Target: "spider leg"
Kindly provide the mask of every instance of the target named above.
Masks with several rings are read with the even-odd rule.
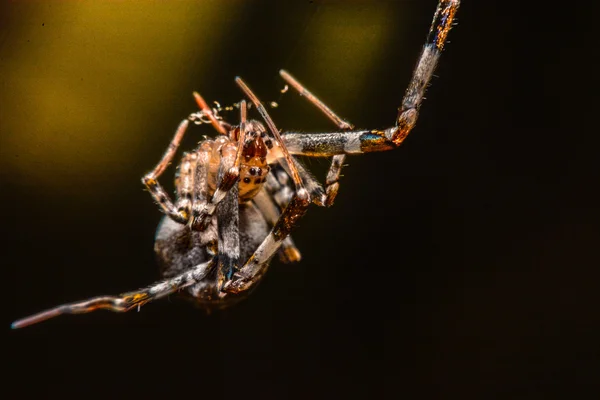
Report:
[[[345,131],[354,129],[354,126],[348,122],[343,120],[292,76],[286,70],[280,70],[280,74],[284,80],[298,91],[300,95],[304,97],[308,100],[327,116],[338,128]],[[326,177],[326,197],[323,205],[328,207],[332,206],[339,189],[339,180],[345,159],[345,154],[337,154],[332,157],[332,161]]]
[[[163,212],[175,221],[181,223],[187,222],[189,215],[185,209],[179,210],[174,205],[166,192],[157,180],[159,176],[163,173],[171,161],[179,146],[189,124],[187,119],[180,123],[172,140],[160,161],[151,172],[147,174],[142,178],[142,182],[146,187],[153,198],[161,208]]]
[[[254,203],[261,212],[267,221],[273,227],[281,215],[278,207],[273,201],[266,188],[264,187],[253,199]],[[288,235],[281,244],[281,247],[278,252],[280,260],[285,263],[297,262],[301,260],[301,253],[295,245],[290,235]]]
[[[286,147],[291,154],[321,157],[326,157],[338,155],[392,150],[400,145],[416,124],[419,109],[422,103],[426,89],[430,82],[444,46],[447,41],[447,36],[453,25],[455,16],[460,4],[460,0],[439,0],[437,8],[426,41],[401,104],[395,126],[384,130],[372,130],[350,131],[317,134],[285,133],[282,137]],[[330,110],[324,112],[331,118]],[[332,174],[336,173],[335,167]]]
[[[226,129],[223,126],[217,119],[214,114],[212,110],[198,92],[193,92],[193,95],[199,107],[209,119],[214,128],[222,135],[227,135],[228,133]]]
[[[401,104],[396,122],[397,129],[394,133],[391,139],[396,146],[400,145],[415,125],[418,117],[418,111],[422,103],[426,89],[430,82],[444,46],[447,40],[447,36],[453,25],[454,18],[460,4],[460,0],[439,0],[437,8],[426,41]]]
[[[139,290],[124,293],[117,296],[101,296],[82,301],[61,305],[56,307],[13,322],[11,326],[14,329],[22,328],[52,318],[65,314],[78,314],[87,313],[101,309],[109,310],[115,312],[126,312],[132,309],[137,308],[151,301],[159,299],[198,282],[205,278],[214,265],[215,259],[198,265],[189,270],[174,277],[161,281]]]
[[[224,285],[223,291],[234,294],[250,290],[262,277],[267,270],[269,262],[273,255],[278,251],[285,239],[296,225],[298,221],[305,213],[310,203],[310,197],[306,189],[302,188],[296,192],[296,193],[280,216],[270,232],[257,249],[240,270],[234,273],[233,278]]]

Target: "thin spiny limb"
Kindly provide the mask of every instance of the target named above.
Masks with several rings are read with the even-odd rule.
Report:
[[[271,226],[275,225],[280,216],[280,210],[273,201],[267,189],[263,187],[252,200],[257,207]],[[289,234],[284,240],[278,253],[281,261],[285,263],[297,262],[301,260],[301,253],[294,243],[291,236]]]
[[[195,151],[194,153],[185,153],[179,166],[176,176],[175,182],[177,197],[175,205],[177,212],[188,217],[192,211],[193,201],[194,182],[196,166],[198,157],[198,155]]]
[[[436,9],[427,39],[413,73],[412,78],[405,93],[398,115],[396,123],[397,130],[393,135],[392,140],[396,145],[400,145],[415,125],[418,117],[418,112],[424,98],[425,92],[432,78],[444,46],[447,40],[447,36],[453,25],[454,18],[460,4],[460,0],[440,0]]]
[[[263,118],[278,144],[283,155],[288,165],[289,170],[297,191],[304,188],[302,180],[292,159],[292,157],[287,150],[278,130],[273,121],[268,114],[265,108],[257,97],[243,81],[240,77],[236,77],[235,80],[238,85],[253,103]]]
[[[59,306],[25,318],[13,322],[11,326],[14,329],[22,328],[52,318],[65,314],[77,314],[88,313],[96,310],[103,309],[115,312],[126,312],[134,308],[138,308],[151,301],[156,300],[171,294],[196,283],[204,279],[214,264],[214,258],[211,261],[200,264],[191,269],[172,278],[161,281],[146,288],[135,291],[123,293],[117,296],[101,296],[78,302],[71,303]]]
[[[346,131],[354,129],[354,126],[348,122],[343,120],[321,101],[285,70],[280,70],[280,74],[284,80],[297,90],[299,94],[307,99],[321,111],[340,129]],[[332,205],[339,190],[339,179],[341,175],[341,171],[345,161],[345,154],[337,154],[332,157],[332,161],[326,177],[326,197],[323,205],[329,207]]]
[[[185,223],[190,215],[177,210],[170,199],[167,193],[157,181],[158,177],[162,174],[172,160],[180,144],[189,124],[188,120],[185,120],[180,123],[172,140],[160,161],[151,172],[145,175],[141,180],[162,210],[166,214],[174,220],[181,223]]]
[[[390,128],[383,131],[373,130],[366,130],[328,133],[293,133],[289,132],[282,135],[284,141],[291,154],[308,156],[313,157],[327,157],[339,154],[359,154],[368,152],[387,151],[395,148],[398,146],[391,140],[397,128]]]
[[[227,135],[227,131],[221,124],[217,119],[214,114],[212,109],[208,106],[206,102],[198,92],[193,92],[193,95],[199,107],[203,112],[205,116],[209,118],[209,120],[213,126],[220,134]]]
[[[293,162],[303,183],[309,194],[311,198],[312,202],[319,206],[324,206],[326,199],[326,195],[324,190],[322,186],[318,181],[303,165],[298,159],[292,158],[292,162]],[[288,175],[292,175],[288,167],[287,169],[287,164],[280,157],[278,160],[279,165],[285,170]]]

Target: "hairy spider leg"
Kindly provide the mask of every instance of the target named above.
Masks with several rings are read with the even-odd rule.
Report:
[[[219,133],[223,135],[227,135],[228,133],[227,131],[217,119],[214,114],[212,109],[208,106],[206,102],[199,93],[194,91],[193,95],[199,107],[204,113],[204,115],[208,117],[212,125]]]
[[[196,152],[197,158],[194,182],[194,193],[192,211],[192,218],[190,218],[188,223],[193,222],[195,218],[200,215],[204,206],[208,201],[209,186],[208,181],[208,177],[211,158],[213,150],[214,141],[206,140],[201,143]]]
[[[239,209],[239,186],[235,183],[227,193],[217,210],[218,232],[218,255],[217,286],[221,291],[225,282],[231,280],[234,272],[238,270],[240,259]],[[241,163],[242,155],[246,137],[246,126],[247,112],[246,103],[243,99],[240,104],[240,135],[235,156],[232,164],[228,158],[226,159],[227,151],[224,152],[223,157],[224,161],[220,166],[218,179],[221,180],[226,173],[230,170],[232,166],[237,167],[239,176],[239,167]]]
[[[198,157],[197,152],[188,153],[186,152],[183,156],[176,173],[175,178],[176,197],[175,204],[175,209],[188,218],[192,211],[193,201],[193,193],[195,185],[195,173]]]
[[[298,91],[300,95],[308,100],[327,116],[340,130],[347,131],[355,128],[352,124],[342,119],[291,75],[286,70],[280,70],[280,74],[284,80]],[[339,190],[339,179],[341,175],[341,170],[345,161],[345,154],[333,155],[331,164],[326,176],[325,187],[326,195],[324,204],[320,204],[328,207],[332,206]]]
[[[179,210],[173,204],[169,196],[157,180],[171,162],[189,125],[188,119],[182,121],[178,127],[172,140],[162,158],[152,171],[142,178],[142,182],[146,187],[155,201],[159,205],[163,212],[175,221],[181,223],[186,223],[189,217],[189,213],[185,209]]]
[[[441,53],[446,42],[448,33],[453,25],[454,18],[460,4],[460,0],[440,0],[437,7],[426,41],[401,104],[395,126],[384,130],[364,130],[314,134],[294,133],[286,133],[282,135],[286,147],[291,154],[319,157],[326,157],[344,154],[357,154],[369,152],[385,151],[397,148],[403,141],[416,124],[419,109],[424,98],[425,91],[430,82]]]
[[[241,108],[242,121],[240,125],[240,136],[237,143],[230,141],[221,147],[221,158],[217,181],[217,186],[215,191],[209,202],[205,202],[201,207],[194,211],[193,220],[191,224],[193,228],[202,230],[206,228],[219,203],[224,199],[226,195],[239,180],[241,162],[247,135],[246,120],[246,103],[242,100],[240,109]],[[220,139],[225,141],[225,138]]]
[[[296,168],[301,179],[305,187],[310,195],[312,202],[320,206],[324,206],[326,198],[325,191],[322,186],[319,182],[305,166],[296,158],[292,157],[292,161]],[[286,163],[281,157],[277,159],[277,163],[285,170],[288,175],[291,175],[291,172]]]
[[[266,188],[264,186],[253,199],[254,203],[263,215],[271,227],[275,225],[280,216],[280,209],[273,201]],[[280,260],[285,263],[299,262],[301,259],[301,254],[292,239],[291,235],[288,235],[284,240],[278,253]],[[285,206],[281,208],[282,210]]]
[[[440,0],[437,7],[426,41],[401,104],[396,123],[397,129],[391,137],[392,142],[397,146],[400,145],[415,125],[418,117],[418,112],[424,98],[425,92],[432,78],[444,46],[447,40],[447,36],[453,25],[455,16],[460,4],[460,0]]]
[[[65,314],[81,314],[103,309],[115,312],[126,312],[135,308],[138,308],[147,303],[164,297],[199,282],[206,277],[211,270],[215,261],[215,257],[212,260],[198,265],[189,270],[171,278],[157,282],[145,288],[134,291],[124,293],[117,296],[101,296],[78,302],[61,305],[16,321],[10,326],[14,329],[22,328],[34,324]]]

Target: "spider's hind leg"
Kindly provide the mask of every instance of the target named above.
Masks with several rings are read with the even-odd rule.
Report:
[[[145,288],[134,291],[124,293],[117,296],[101,296],[82,301],[62,305],[19,320],[12,323],[12,329],[22,328],[52,318],[65,314],[77,314],[88,313],[96,310],[103,309],[115,312],[126,312],[132,309],[138,308],[147,303],[164,297],[201,281],[210,271],[214,263],[214,258],[176,276],[156,283]]]

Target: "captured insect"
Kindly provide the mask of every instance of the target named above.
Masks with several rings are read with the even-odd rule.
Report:
[[[216,108],[211,108],[197,92],[193,94],[200,109],[182,121],[162,158],[150,173],[143,177],[142,182],[165,215],[158,226],[154,247],[164,280],[142,289],[115,296],[102,296],[59,306],[14,322],[12,328],[21,328],[59,315],[86,313],[100,309],[121,312],[137,309],[149,302],[179,292],[207,310],[227,308],[248,296],[266,273],[271,259],[277,253],[283,262],[299,261],[301,256],[292,239],[290,233],[311,203],[328,208],[333,204],[339,189],[339,179],[346,155],[397,149],[415,125],[426,89],[431,80],[459,6],[460,0],[439,0],[426,41],[401,104],[394,127],[383,130],[355,130],[353,125],[343,120],[285,70],[279,71],[286,84],[308,100],[336,125],[338,132],[306,134],[308,133],[280,132],[259,99],[240,77],[234,80],[264,121],[248,119],[249,104],[243,99],[239,104],[239,124],[225,122]],[[173,201],[158,181],[172,160],[190,123],[211,124],[218,133],[215,139],[204,139],[195,150],[183,155],[175,177],[176,196]],[[294,156],[331,157],[331,163],[323,187]]]

